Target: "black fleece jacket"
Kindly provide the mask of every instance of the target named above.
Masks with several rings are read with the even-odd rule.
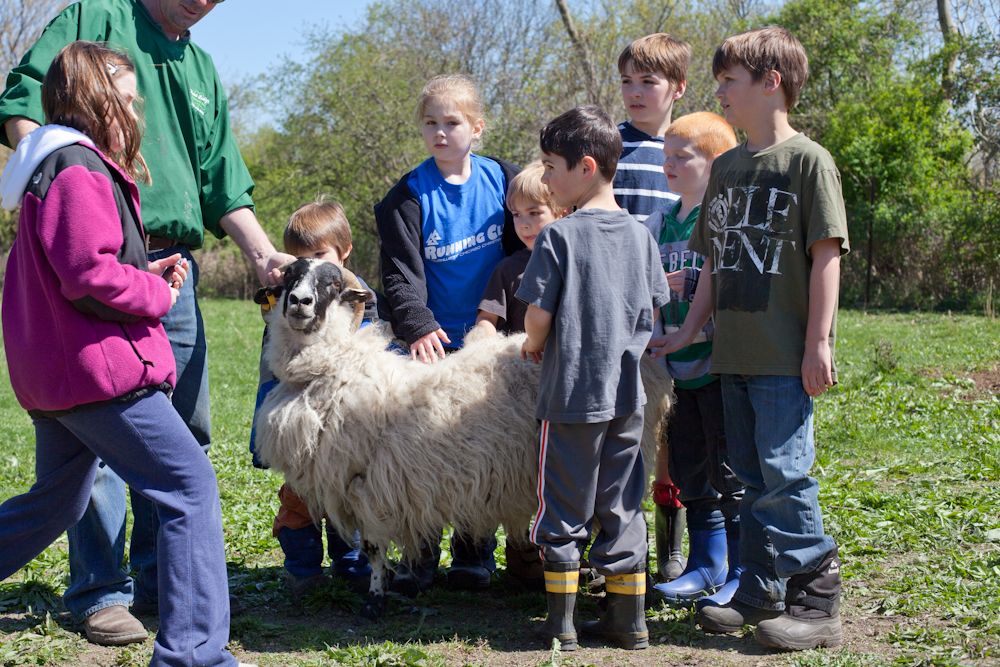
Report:
[[[374,208],[375,217],[380,240],[380,272],[385,299],[379,299],[379,317],[390,322],[395,336],[410,344],[427,334],[441,328],[427,304],[428,296],[421,249],[422,243],[421,229],[422,219],[419,200],[410,191],[407,182],[412,172],[407,172]],[[505,219],[502,237],[503,253],[508,256],[525,247],[516,234],[510,210],[505,207]],[[519,167],[496,158],[487,157],[501,166],[507,184],[520,171]]]

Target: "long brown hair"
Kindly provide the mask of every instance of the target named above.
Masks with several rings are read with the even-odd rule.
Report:
[[[106,153],[134,178],[150,182],[148,168],[140,153],[142,129],[114,82],[115,77],[127,72],[135,72],[135,67],[126,54],[101,43],[85,41],[75,41],[63,48],[52,62],[43,80],[42,105],[47,122],[74,128],[90,137],[99,149]],[[112,128],[116,125],[121,128],[125,147],[120,151],[110,151]]]

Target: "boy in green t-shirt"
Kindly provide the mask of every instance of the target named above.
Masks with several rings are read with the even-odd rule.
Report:
[[[653,587],[667,602],[684,604],[710,596],[705,603],[720,605],[729,601],[738,583],[739,503],[743,488],[728,465],[723,418],[722,393],[717,377],[709,373],[712,344],[712,323],[708,323],[688,346],[666,356],[667,368],[674,380],[676,403],[668,424],[669,476],[680,489],[680,498],[687,510],[690,551],[686,568],[679,578]],[[700,112],[679,117],[667,128],[664,139],[664,172],[672,191],[680,195],[680,200],[666,211],[649,217],[645,223],[658,243],[662,264],[671,288],[671,301],[659,311],[665,333],[677,332],[685,319],[704,258],[687,247],[696,222],[714,158],[737,145],[734,129],[715,113]],[[658,474],[667,463],[661,452],[657,459]]]
[[[702,281],[681,330],[655,343],[665,354],[686,346],[706,322],[714,306],[715,326],[711,371],[721,377],[729,464],[746,489],[740,505],[740,558],[743,571],[732,601],[722,606],[702,606],[696,619],[708,632],[737,632],[745,625],[756,625],[755,638],[766,646],[795,650],[840,645],[843,641],[839,610],[841,588],[840,563],[834,539],[824,533],[816,480],[808,475],[815,458],[812,418],[813,400],[836,382],[833,352],[841,254],[850,249],[839,173],[828,151],[790,127],[788,117],[808,74],[807,57],[799,41],[784,28],[768,27],[727,38],[714,54],[713,73],[719,84],[716,92],[728,122],[747,133],[747,142],[720,156],[713,164],[702,211],[690,242],[690,248],[707,256],[702,271],[711,281]]]

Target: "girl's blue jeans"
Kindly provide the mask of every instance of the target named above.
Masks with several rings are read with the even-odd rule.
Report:
[[[805,393],[799,376],[721,375],[726,435],[731,468],[746,488],[740,506],[741,561],[744,569],[735,599],[758,608],[784,609],[785,580],[792,575],[813,571],[835,546],[833,539],[824,533],[818,497],[818,481],[808,474],[815,460],[813,433],[813,400]]]
[[[165,394],[158,391],[129,402],[112,402],[79,408],[63,416],[36,418],[36,482],[29,491],[0,505],[0,578],[7,578],[48,547],[59,535],[82,517],[91,498],[92,486],[100,459],[132,488],[155,506],[159,522],[157,557],[162,566],[158,570],[160,622],[150,665],[161,667],[236,665],[236,659],[225,649],[229,635],[229,602],[218,488],[211,464]]]
[[[138,601],[155,605],[157,598],[157,513],[154,506],[140,494],[131,492],[133,521],[129,560],[135,575],[135,584],[124,566],[124,555],[127,497],[125,482],[105,465],[99,469],[95,481],[91,502],[80,522],[68,530],[70,562],[70,584],[64,596],[64,604],[76,618],[81,619],[103,608],[116,605],[129,606],[133,601],[133,592]],[[175,357],[178,378],[172,399],[175,408],[203,450],[207,452],[210,442],[210,423],[206,341],[203,321],[197,302],[198,267],[186,246],[178,246],[149,253],[149,260],[160,259],[179,252],[189,261],[189,273],[176,303],[162,320]]]

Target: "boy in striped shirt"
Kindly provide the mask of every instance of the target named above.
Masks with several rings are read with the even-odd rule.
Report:
[[[635,40],[624,49],[618,59],[622,97],[629,119],[618,126],[623,141],[623,149],[613,183],[615,198],[620,205],[642,223],[654,210],[663,209],[678,198],[671,192],[663,173],[663,136],[671,121],[673,105],[686,91],[686,74],[691,58],[691,46],[665,33],[656,33]]]
[[[664,157],[663,148],[664,134],[671,122],[673,105],[686,91],[686,74],[691,58],[691,46],[665,33],[655,33],[635,40],[622,51],[618,60],[623,102],[630,119],[618,125],[623,147],[613,182],[615,201],[643,224],[651,214],[675,208],[679,196],[671,192],[663,171]],[[655,574],[662,581],[669,581],[681,575],[684,568],[682,542],[685,526],[685,511],[679,500],[679,489],[671,483],[665,457],[659,457],[653,487],[657,563]],[[653,333],[658,334],[662,331],[658,325]]]

